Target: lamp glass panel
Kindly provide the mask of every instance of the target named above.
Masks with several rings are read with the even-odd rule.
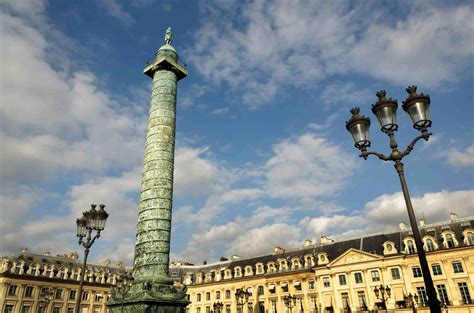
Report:
[[[429,109],[430,105],[429,103],[421,102],[417,102],[413,104],[407,109],[407,112],[412,120],[413,123],[416,129],[417,128],[423,127],[430,122],[430,118]]]
[[[385,106],[380,108],[376,111],[376,115],[379,122],[383,130],[390,130],[397,126],[396,113],[396,107],[392,106]]]
[[[97,229],[102,230],[105,228],[106,220],[106,218],[100,218],[102,219],[98,219],[97,228]]]
[[[367,124],[359,123],[360,124],[355,124],[350,130],[350,132],[353,138],[356,147],[360,148],[368,146],[370,144],[369,129],[369,128]]]
[[[86,236],[87,232],[87,230],[84,224],[79,222],[78,224],[77,222],[77,235],[78,237],[82,237]]]

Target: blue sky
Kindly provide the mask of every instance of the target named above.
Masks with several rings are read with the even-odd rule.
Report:
[[[432,98],[433,135],[429,142],[420,142],[405,162],[406,174],[416,213],[430,222],[445,220],[452,211],[461,216],[474,215],[474,113],[473,104],[474,6],[466,1],[402,1],[398,2],[290,1],[155,1],[151,0],[49,1],[1,1],[1,72],[0,139],[1,143],[0,254],[12,254],[27,246],[31,251],[57,254],[80,249],[75,240],[75,220],[92,203],[105,203],[110,214],[103,236],[92,248],[91,259],[98,261],[107,258],[132,262],[141,170],[151,81],[141,70],[163,43],[164,31],[169,26],[173,27],[174,45],[191,74],[179,82],[172,251],[172,259],[199,262],[237,254],[243,256],[269,252],[274,246],[295,247],[324,235],[338,239],[396,229],[399,221],[408,222],[398,179],[392,165],[376,159],[361,160],[344,126],[352,106],[359,106],[364,114],[371,116],[373,149],[388,152],[388,138],[380,132],[370,109],[377,90],[384,89],[401,103],[406,97],[405,88],[412,83]],[[397,138],[402,148],[417,134],[400,106]]]

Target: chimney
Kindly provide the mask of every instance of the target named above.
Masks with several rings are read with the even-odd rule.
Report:
[[[307,247],[312,245],[313,244],[312,240],[308,239],[307,238],[304,242],[304,246]]]
[[[451,222],[453,222],[457,221],[458,216],[457,215],[457,214],[452,212],[451,214],[450,212],[450,216]]]
[[[122,268],[123,266],[123,262],[121,261],[116,261],[116,265],[117,267]]]
[[[49,256],[52,254],[48,251],[47,251],[45,252],[44,253],[45,256]]]
[[[232,262],[233,261],[240,259],[240,256],[236,255],[232,255],[231,258]]]
[[[103,265],[108,267],[110,265],[111,261],[107,258],[103,260],[102,263]]]
[[[205,261],[207,260],[203,261],[203,265],[207,265],[207,261]]]
[[[424,227],[425,225],[425,221],[423,218],[419,220],[419,225],[420,227]]]
[[[281,248],[283,247],[277,246],[274,248],[274,253],[284,253],[285,251],[285,249]]]
[[[400,231],[406,231],[408,230],[407,226],[404,222],[400,222],[399,225]]]
[[[24,247],[21,252],[23,253],[27,253],[28,252],[28,248]]]
[[[221,262],[228,261],[228,259],[224,257],[220,257],[219,261]]]

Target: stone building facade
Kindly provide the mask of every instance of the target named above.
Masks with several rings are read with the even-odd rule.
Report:
[[[245,258],[234,257],[229,260],[223,259],[219,262],[202,265],[194,265],[175,263],[170,271],[171,275],[180,279],[187,287],[191,303],[188,307],[189,313],[206,313],[215,312],[213,303],[222,303],[222,313],[270,313],[291,312],[295,313],[336,312],[358,312],[383,310],[385,306],[382,300],[376,297],[374,288],[381,285],[390,287],[391,293],[385,304],[389,312],[412,312],[413,308],[406,297],[410,294],[417,296],[419,302],[415,305],[418,312],[429,312],[423,279],[411,230],[401,222],[399,231],[386,234],[379,234],[335,242],[327,238],[323,237],[320,243],[315,244],[308,240],[302,247],[286,250],[277,246],[271,254]],[[449,221],[433,224],[420,223],[420,230],[435,286],[446,312],[474,312],[473,298],[474,274],[474,217],[460,219],[453,213]],[[250,295],[245,304],[238,304],[235,294],[240,290],[246,290]],[[291,310],[285,305],[284,296],[293,296],[297,299],[291,303]]]
[[[0,312],[9,313],[34,313],[38,312],[53,313],[73,313],[78,295],[79,282],[82,265],[76,253],[65,255],[53,256],[49,253],[41,254],[35,254],[24,250],[19,254],[9,257],[1,257],[0,262]],[[124,273],[125,269],[119,261],[114,267],[106,259],[102,265],[88,264],[85,275],[84,286],[81,304],[81,313],[105,313],[111,286],[115,285],[117,276]]]

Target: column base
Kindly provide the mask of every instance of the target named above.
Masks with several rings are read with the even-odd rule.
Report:
[[[115,288],[112,289],[112,293],[107,305],[110,313],[185,313],[187,305],[191,302],[187,298],[186,292],[187,288],[185,286],[181,287],[171,285],[148,283],[135,283],[126,294],[119,293]]]

